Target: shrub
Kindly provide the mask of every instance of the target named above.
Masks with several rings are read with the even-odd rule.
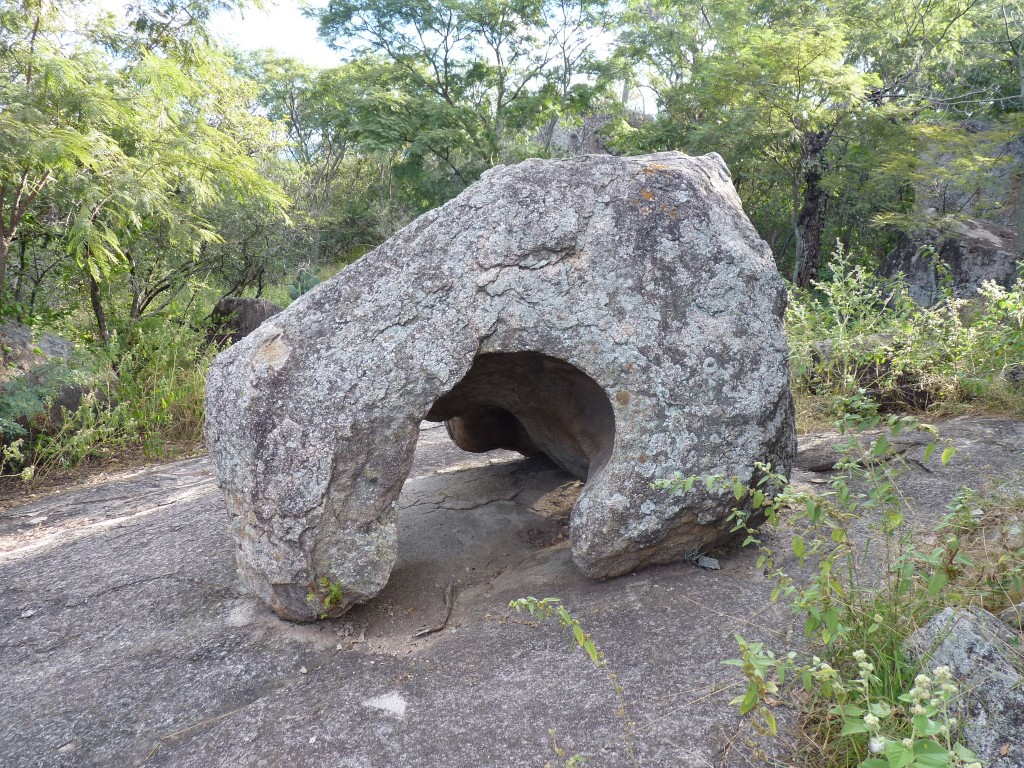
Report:
[[[166,456],[193,449],[202,443],[205,376],[209,364],[217,350],[207,345],[203,333],[184,324],[153,316],[135,324],[125,333],[114,337],[110,345],[94,351],[90,360],[83,362],[78,375],[88,381],[89,390],[76,410],[64,413],[56,430],[31,435],[5,462],[4,473],[16,473],[27,479],[56,468],[72,467],[89,458],[109,456],[122,451],[140,450],[146,457]]]
[[[1004,411],[1024,411],[1024,398],[1011,381],[1024,371],[1024,281],[1019,281],[1009,290],[988,282],[972,300],[954,298],[947,287],[943,299],[928,309],[913,302],[903,282],[880,279],[838,248],[833,257],[832,280],[815,282],[813,291],[793,291],[786,317],[794,390],[817,401],[809,408],[834,417],[844,400],[861,390],[887,410],[924,410],[972,401]]]

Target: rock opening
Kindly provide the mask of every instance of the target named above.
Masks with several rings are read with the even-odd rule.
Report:
[[[465,377],[433,404],[425,419],[429,421],[444,421],[451,437],[458,446],[470,452],[483,452],[496,449],[514,450],[526,455],[544,454],[560,467],[580,480],[586,480],[590,473],[601,468],[611,455],[615,434],[614,411],[603,389],[581,370],[562,360],[535,352],[481,354],[477,356]]]

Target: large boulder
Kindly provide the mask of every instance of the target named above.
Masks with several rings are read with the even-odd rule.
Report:
[[[251,333],[269,318],[282,311],[281,307],[263,298],[223,297],[217,302],[211,315],[211,327],[210,340],[220,345],[235,343]]]
[[[0,323],[0,359],[2,363],[0,370],[0,382],[8,381],[54,359],[69,361],[75,349],[73,343],[49,333],[35,330],[29,327],[10,320],[5,320]]]
[[[1007,288],[1012,287],[1017,275],[1016,237],[1011,230],[996,224],[973,219],[946,221],[942,230],[930,230],[916,236],[904,236],[895,249],[886,256],[879,268],[879,274],[890,279],[902,274],[912,298],[922,306],[931,306],[943,296],[943,281],[947,279],[953,295],[961,298],[974,296],[984,281],[992,281]]]
[[[665,153],[631,158],[592,156],[498,167],[446,205],[421,217],[367,256],[310,292],[214,360],[207,384],[207,440],[219,485],[226,495],[242,578],[281,616],[302,621],[336,614],[376,594],[385,585],[396,558],[397,498],[409,471],[421,420],[445,420],[456,443],[476,452],[501,447],[545,455],[586,483],[571,515],[571,551],[576,564],[589,576],[604,577],[690,557],[731,536],[732,495],[700,484],[682,496],[651,488],[651,481],[673,474],[718,474],[756,482],[760,461],[788,474],[796,444],[782,316],[787,294],[768,248],[745,216],[721,157]]]

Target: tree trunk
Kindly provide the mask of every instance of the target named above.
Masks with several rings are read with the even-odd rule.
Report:
[[[0,309],[3,305],[3,295],[5,286],[7,266],[10,250],[11,240],[4,237],[0,237]]]
[[[13,279],[13,301],[21,308],[20,315],[24,315],[23,306],[23,298],[25,290],[27,267],[27,260],[26,253],[27,249],[26,238],[20,238],[18,250],[18,264]],[[10,271],[9,266],[6,271]]]
[[[1015,197],[1014,202],[1014,222],[1015,244],[1015,254],[1018,261],[1024,259],[1024,163],[1019,163],[1019,167],[1013,184],[1011,188]]]
[[[797,219],[797,247],[794,270],[794,282],[797,287],[805,287],[818,278],[822,255],[822,240],[828,196],[821,183],[824,172],[824,151],[830,138],[826,131],[819,131],[805,137],[802,154],[803,186],[802,204]]]
[[[559,117],[557,116],[551,118],[542,130],[544,151],[550,154],[550,149],[553,139],[555,131],[559,122]]]
[[[108,344],[110,339],[105,314],[102,304],[100,293],[100,285],[90,272],[88,277],[90,292],[90,299],[93,311],[97,322],[100,340],[104,344]]]
[[[131,320],[138,320],[142,313],[143,289],[137,273],[137,265],[133,255],[129,253],[127,259],[129,266],[129,281],[132,297],[129,316]]]
[[[1017,194],[1015,214],[1016,254],[1018,260],[1024,259],[1024,164],[1017,173]],[[1015,44],[1011,44],[1014,53],[1020,97],[1020,106],[1024,108],[1024,44],[1019,39]],[[1003,10],[1005,17],[1005,4]]]

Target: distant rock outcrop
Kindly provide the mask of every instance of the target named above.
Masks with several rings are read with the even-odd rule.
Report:
[[[601,130],[614,123],[616,119],[609,115],[592,115],[586,117],[577,125],[566,125],[555,123],[545,127],[540,138],[547,146],[550,151],[556,154],[569,155],[598,154],[611,154],[605,143],[606,139]]]
[[[9,440],[30,431],[51,431],[59,428],[62,424],[64,411],[75,411],[90,388],[77,380],[69,364],[74,350],[74,345],[65,339],[8,320],[0,323],[0,432],[3,438]]]
[[[14,376],[26,373],[30,370],[53,359],[69,360],[74,350],[74,346],[71,342],[49,333],[35,330],[27,326],[9,320],[0,323],[0,352],[3,364],[0,370],[0,382],[8,380]]]
[[[553,120],[540,131],[535,140],[554,156],[571,156],[591,154],[620,154],[615,150],[612,138],[616,129],[623,121],[634,129],[652,121],[653,117],[640,111],[629,110],[623,117],[610,114],[593,114],[576,121]]]
[[[662,154],[629,158],[594,156],[498,167],[445,206],[422,216],[372,253],[304,296],[214,360],[207,384],[207,441],[219,484],[226,495],[243,580],[281,616],[301,620],[337,615],[376,594],[386,583],[397,557],[397,498],[409,472],[421,420],[446,421],[454,441],[473,452],[502,447],[546,456],[586,483],[571,515],[571,551],[578,568],[592,577],[610,577],[649,565],[689,558],[731,536],[733,495],[699,484],[682,496],[651,488],[651,481],[674,473],[734,476],[747,483],[757,481],[757,461],[788,474],[796,446],[782,317],[787,295],[769,249],[746,218],[721,157]]]
[[[901,273],[905,277],[911,297],[923,306],[931,306],[942,296],[943,279],[947,279],[955,297],[973,297],[983,282],[989,280],[1008,288],[1014,283],[1017,275],[1016,237],[1012,231],[1000,225],[973,219],[952,222],[944,231],[932,230],[913,237],[905,236],[893,251],[884,259],[879,269],[881,276],[892,278]],[[926,249],[922,250],[924,246],[932,246],[934,250]],[[942,272],[948,272],[948,278],[943,277]]]
[[[212,330],[209,338],[217,344],[235,343],[251,333],[269,318],[282,311],[282,308],[265,299],[259,298],[225,297],[217,302],[211,315]]]

